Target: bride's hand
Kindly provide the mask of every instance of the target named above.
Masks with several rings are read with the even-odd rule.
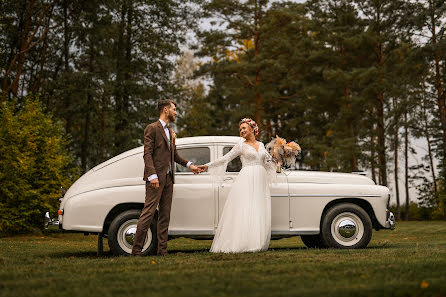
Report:
[[[205,165],[196,166],[198,167],[199,174],[200,173],[206,171],[208,168],[209,167]]]

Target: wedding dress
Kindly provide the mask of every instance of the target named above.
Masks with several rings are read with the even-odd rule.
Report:
[[[216,232],[210,251],[216,253],[220,252],[227,253],[233,253],[263,251],[268,249],[271,235],[271,208],[270,185],[275,177],[276,166],[271,157],[266,150],[263,143],[259,142],[258,152],[253,146],[245,143],[245,139],[234,146],[231,151],[221,158],[207,164],[209,172],[222,182],[228,163],[238,156],[240,156],[242,167],[228,195]]]

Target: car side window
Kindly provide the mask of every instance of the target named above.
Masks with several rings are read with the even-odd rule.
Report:
[[[197,165],[202,165],[207,163],[210,162],[210,151],[209,147],[195,147],[191,148],[178,148],[177,150],[179,155],[183,158],[192,162]],[[190,172],[189,168],[188,168],[176,163],[175,166],[175,172]]]
[[[242,163],[241,162],[240,157],[237,157],[228,164],[226,172],[238,172],[240,171],[242,167]],[[224,147],[223,150],[223,154],[225,155],[233,148],[231,147]]]

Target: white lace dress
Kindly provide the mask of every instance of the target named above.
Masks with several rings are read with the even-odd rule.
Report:
[[[228,163],[239,155],[242,163],[242,169],[233,184],[232,188],[229,193],[222,213],[210,251],[214,253],[233,253],[263,251],[268,249],[271,235],[271,208],[270,185],[275,177],[275,170],[276,166],[260,141],[258,151],[252,146],[244,143],[244,139],[234,146],[231,151],[221,158],[207,164],[210,174],[215,175],[220,181],[223,179]]]

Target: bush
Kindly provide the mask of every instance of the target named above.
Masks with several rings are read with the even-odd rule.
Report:
[[[415,221],[432,220],[432,213],[435,209],[436,208],[420,205],[414,202],[410,202],[409,205],[409,220],[411,221]],[[396,205],[389,205],[389,210],[393,212],[396,218],[397,211],[396,206]],[[401,219],[405,219],[405,205],[401,205],[400,207],[401,213]]]
[[[25,233],[37,229],[42,229],[44,221],[43,216],[45,211],[51,211],[54,215],[57,211],[61,185],[67,188],[77,176],[77,170],[71,165],[73,160],[67,149],[67,144],[61,125],[53,120],[51,115],[45,113],[43,108],[38,99],[29,95],[20,106],[11,102],[3,101],[0,106],[0,235],[5,236],[10,234]]]

